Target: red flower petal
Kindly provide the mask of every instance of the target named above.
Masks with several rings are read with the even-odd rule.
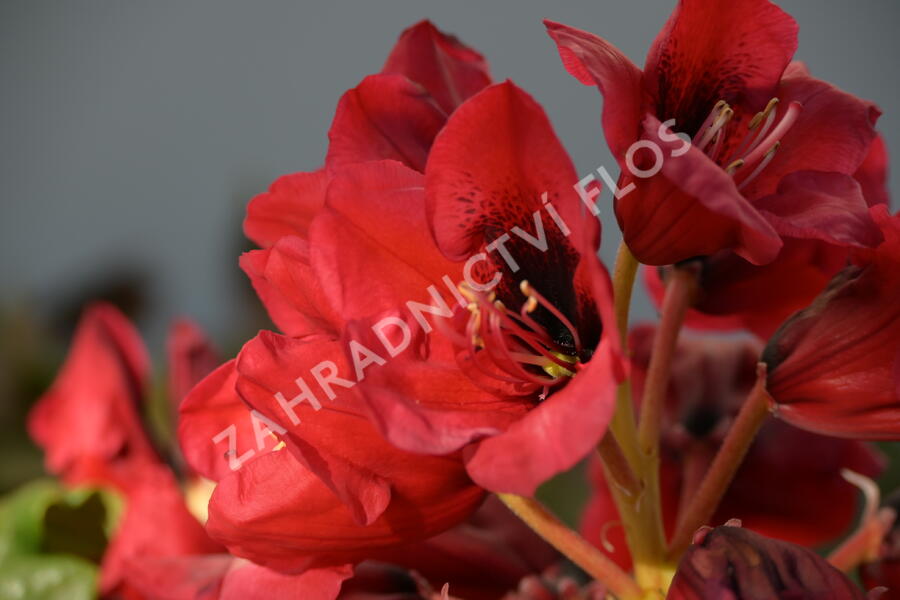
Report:
[[[491,83],[487,65],[483,57],[476,51],[466,46],[453,36],[441,32],[430,22],[426,20],[413,25],[402,33],[381,71],[386,74],[400,74],[421,85],[433,96],[446,114],[450,114],[459,104]]]
[[[531,496],[539,485],[554,475],[572,467],[594,447],[605,432],[615,404],[615,390],[619,377],[617,362],[607,342],[603,342],[592,358],[562,390],[552,394],[544,401],[510,426],[503,434],[483,440],[468,453],[467,468],[474,481],[489,490]]]
[[[210,519],[207,525],[210,535],[224,543],[232,553],[277,570],[299,572],[312,567],[341,565],[377,555],[378,550],[433,536],[463,520],[476,509],[483,497],[483,491],[469,483],[461,469],[424,468],[408,472],[411,480],[397,486],[394,500],[382,516],[366,526],[359,525],[345,504],[317,477],[300,465],[289,452],[282,450],[259,456],[219,483],[210,501]]]
[[[292,235],[286,235],[278,240],[272,247],[246,253],[240,257],[240,266],[249,277],[258,296],[266,308],[270,317],[282,332],[293,337],[300,337],[321,331],[337,331],[341,326],[341,320],[332,307],[309,263],[309,250],[307,241]]]
[[[838,173],[809,171],[795,171],[785,176],[778,185],[777,193],[755,201],[755,207],[763,213],[781,236],[804,239],[818,239],[835,244],[864,247],[877,245],[883,238],[869,213],[860,185],[852,177]]]
[[[226,554],[174,556],[160,558],[136,557],[128,561],[125,576],[128,589],[133,590],[137,598],[158,598],[163,591],[167,600],[244,600],[261,596],[274,600],[291,600],[298,598],[316,600],[335,600],[341,591],[342,583],[353,575],[352,565],[311,569],[299,574],[284,574]]]
[[[243,227],[245,235],[262,247],[269,247],[286,235],[298,235],[305,238],[311,221],[323,206],[328,179],[324,169],[308,173],[297,173],[280,177],[270,187],[268,191],[253,198],[248,205]]]
[[[568,72],[585,85],[596,85],[604,97],[602,122],[607,142],[614,156],[621,161],[629,147],[639,134],[644,105],[646,101],[642,82],[643,76],[641,70],[616,48],[598,36],[566,25],[544,20],[548,33],[556,43],[563,63]]]
[[[461,280],[461,267],[443,258],[434,246],[426,225],[424,201],[423,179],[421,175],[393,161],[382,161],[355,165],[336,174],[329,188],[327,207],[316,220],[310,232],[311,263],[325,295],[339,315],[346,320],[362,318],[401,306],[409,301],[431,302],[428,287],[433,284],[443,288],[442,277],[447,274],[455,281]]]
[[[350,564],[327,568],[311,569],[297,575],[283,574],[251,563],[245,564],[238,563],[224,576],[218,600],[244,600],[263,593],[267,600],[291,600],[301,598],[305,600],[335,600],[339,595],[342,583],[353,575],[353,570]]]
[[[219,600],[222,580],[225,574],[235,561],[234,557],[226,554],[211,554],[153,558],[138,557],[129,561],[125,570],[126,585],[139,599],[155,597],[162,590],[166,590],[167,600]],[[123,598],[132,598],[127,595]]]
[[[870,147],[868,154],[859,168],[853,176],[859,182],[862,187],[863,194],[869,206],[880,204],[890,205],[890,199],[887,187],[888,165],[888,158],[886,145],[881,135],[876,135]]]
[[[355,88],[345,93],[339,102],[329,134],[330,143],[326,160],[327,168],[332,169],[353,163],[386,159],[396,160],[417,171],[423,171],[431,144],[446,120],[445,114],[422,87],[399,75],[372,75],[367,77]]]
[[[287,433],[279,436],[287,442],[288,448],[304,465],[324,481],[346,504],[360,523],[372,523],[392,501],[393,494],[418,489],[419,481],[426,483],[423,472],[430,471],[443,475],[448,480],[470,485],[461,474],[463,470],[458,458],[422,456],[401,451],[384,440],[368,418],[367,408],[352,388],[357,380],[354,369],[345,357],[343,345],[322,337],[297,340],[263,332],[242,350],[238,360],[239,379],[236,387],[246,402],[283,427]],[[274,396],[279,393],[290,403],[300,391],[296,380],[301,376],[320,407],[315,406],[310,399],[296,401],[293,418]],[[316,372],[339,376],[344,382],[330,385],[315,382]],[[330,400],[323,387],[328,387],[334,395]],[[320,371],[324,361],[332,363]],[[371,371],[381,368],[373,365]]]
[[[258,453],[267,452],[279,442],[270,436],[261,436],[262,448],[259,444],[249,410],[235,390],[238,375],[235,366],[235,359],[222,365],[198,384],[183,401],[180,408],[178,435],[180,446],[186,461],[195,472],[216,482],[232,472],[232,465],[237,466]]]
[[[280,336],[264,331],[244,346],[237,360],[238,381],[235,388],[246,403],[283,428],[287,433],[279,436],[304,465],[324,481],[349,507],[360,523],[370,523],[383,512],[391,497],[391,481],[383,476],[383,453],[391,450],[364,416],[365,408],[346,387],[336,384],[330,389],[335,398],[329,399],[313,379],[312,369],[330,360],[338,376],[345,381],[354,376],[343,356],[343,349],[339,344],[321,336],[299,340]],[[296,381],[300,377],[312,393],[304,400],[297,400],[296,406],[284,409],[276,395],[281,394],[285,404],[292,402],[301,392]]]
[[[371,408],[371,418],[388,440],[398,447],[413,452],[432,454],[447,454],[482,438],[500,433],[528,410],[528,402],[521,399],[497,397],[479,388],[459,367],[455,359],[456,351],[439,330],[427,336],[411,318],[407,318],[408,327],[413,333],[408,348],[384,364],[366,371],[365,378],[359,385],[359,392]],[[348,324],[347,337],[373,349],[382,347],[371,328],[373,321]],[[380,317],[399,316],[387,314]]]
[[[676,117],[678,130],[694,134],[716,102],[723,99],[731,104],[747,102],[760,108],[772,97],[779,80],[797,48],[797,24],[791,17],[767,0],[737,0],[723,3],[712,0],[681,0],[649,51],[644,71],[646,84],[658,104],[656,112],[662,120]]]
[[[101,568],[100,589],[105,594],[111,594],[128,581],[128,564],[135,560],[215,553],[221,552],[221,546],[209,538],[200,523],[187,510],[183,496],[172,474],[167,468],[161,466],[151,470],[143,470],[140,481],[126,492],[124,517],[104,555]]]
[[[515,225],[532,232],[535,228],[533,212],[542,208],[542,196],[545,192],[577,240],[584,240],[583,227],[595,232],[596,226],[591,219],[582,217],[582,205],[573,187],[578,179],[571,161],[555,135],[543,110],[531,97],[509,81],[489,87],[473,98],[453,114],[432,149],[426,170],[426,189],[429,221],[439,248],[450,260],[463,261]],[[552,261],[554,248],[570,246],[556,225],[542,213],[546,234],[560,239],[549,241],[549,252],[540,254],[538,261]]]
[[[867,155],[876,135],[874,126],[881,113],[875,105],[840,90],[828,83],[814,78],[797,70],[791,70],[781,82],[778,92],[781,106],[787,106],[794,102],[802,103],[802,109],[796,122],[783,137],[771,163],[743,191],[746,197],[756,199],[774,192],[782,178],[795,171],[825,171],[853,175],[860,167]]]

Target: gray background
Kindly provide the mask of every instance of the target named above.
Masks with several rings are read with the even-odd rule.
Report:
[[[24,303],[43,311],[81,283],[128,266],[148,274],[151,302],[141,325],[158,353],[165,323],[176,315],[189,315],[207,328],[220,343],[246,334],[251,325],[246,301],[237,284],[242,206],[280,174],[318,167],[325,153],[327,128],[338,96],[368,73],[377,71],[400,30],[425,16],[485,54],[497,80],[511,78],[542,102],[582,174],[601,164],[613,166],[599,126],[600,95],[566,75],[540,22],[543,16],[592,31],[614,42],[640,66],[647,48],[670,11],[674,1],[484,2],[327,2],[147,1],[135,2],[0,0],[0,197],[3,203],[0,224],[0,306]],[[793,0],[780,3],[801,25],[799,58],[807,61],[815,74],[883,106],[881,125],[891,149],[900,148],[900,121],[891,111],[897,106],[898,1]],[[606,220],[604,251],[608,259],[618,239],[613,220]],[[651,317],[652,310],[642,298],[638,314]]]

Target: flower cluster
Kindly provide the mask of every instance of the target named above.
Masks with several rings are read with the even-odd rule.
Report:
[[[893,508],[879,508],[873,482],[887,464],[871,440],[900,440],[900,219],[888,210],[885,145],[874,128],[880,109],[812,76],[794,57],[798,25],[769,0],[681,0],[639,68],[600,36],[552,21],[545,24],[568,73],[603,93],[601,127],[622,174],[580,177],[535,98],[510,81],[494,83],[482,55],[424,20],[403,32],[380,71],[365,78],[338,100],[323,167],[281,177],[248,204],[243,232],[258,246],[239,261],[279,332],[262,331],[224,364],[195,326],[180,322],[171,333],[169,394],[176,418],[178,451],[161,451],[139,416],[150,367],[137,332],[113,307],[98,304],[85,312],[64,370],[31,414],[30,434],[46,453],[46,466],[69,484],[111,487],[124,498],[125,511],[102,561],[101,593],[124,598],[306,598],[310,599],[865,598],[866,592],[843,573],[859,567],[866,590],[883,587],[900,598]],[[534,498],[537,487],[587,459],[593,493],[575,533]],[[611,276],[598,257],[602,186],[607,186],[624,240]],[[629,325],[629,304],[639,265],[661,315],[658,324]],[[857,516],[859,486],[870,498],[859,527],[827,558],[812,551],[847,536]]]

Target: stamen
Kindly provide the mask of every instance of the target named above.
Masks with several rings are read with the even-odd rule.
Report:
[[[719,100],[714,106],[712,110],[698,129],[692,140],[692,144],[697,145],[697,141],[718,115],[723,107],[727,106],[727,103],[723,100]]]
[[[779,102],[778,98],[772,98],[769,102],[764,110],[756,114],[748,125],[748,132],[737,149],[732,154],[730,158],[733,159],[751,151],[755,147],[755,143],[763,139],[774,121],[776,113],[775,108]],[[765,118],[765,124],[759,129],[754,131]]]
[[[577,330],[567,317],[547,300],[529,284],[527,280],[522,280],[520,284],[520,291],[527,297],[534,297],[538,303],[547,310],[563,324],[569,331],[572,336],[575,346],[576,352],[580,353],[582,348],[580,339]]]
[[[519,285],[526,298],[518,312],[508,310],[502,301],[498,300],[494,292],[483,293],[464,283],[458,285],[461,296],[469,301],[466,308],[470,314],[463,332],[454,332],[450,339],[466,349],[468,357],[478,370],[498,380],[515,384],[532,384],[545,389],[544,398],[550,387],[557,385],[565,376],[573,376],[580,366],[577,357],[569,354],[555,342],[547,330],[529,315],[542,306],[567,327],[580,350],[580,339],[571,322],[560,311],[529,285],[526,280]],[[541,368],[549,377],[539,374],[533,367]],[[491,364],[498,370],[491,370]]]
[[[729,175],[733,175],[736,171],[744,165],[744,159],[737,159],[728,165],[725,170]]]
[[[720,152],[724,144],[725,133],[724,129],[720,129],[716,134],[712,143],[712,147],[708,153],[709,158],[713,161],[717,161]]]
[[[748,125],[748,128],[752,130],[761,122],[763,118],[769,117],[773,112],[779,101],[778,97],[770,99],[763,111],[757,113]]]
[[[535,322],[536,331],[522,329],[514,320],[516,316],[516,314],[504,312],[502,316],[510,319],[502,321],[502,325],[506,328],[517,338],[532,348],[546,359],[540,366],[544,366],[548,361],[557,365],[565,369],[572,365],[567,355],[550,350],[554,345],[549,335]]]
[[[756,168],[752,172],[749,176],[737,185],[738,190],[742,189],[746,186],[758,176],[772,160],[776,152],[780,146],[780,142],[776,142]]]
[[[768,154],[772,149],[790,129],[796,122],[802,110],[802,106],[799,102],[793,101],[788,107],[784,115],[780,121],[768,135],[744,158],[746,164],[753,164]]]
[[[520,362],[515,359],[504,338],[502,330],[499,325],[495,320],[497,316],[492,314],[490,318],[492,322],[489,331],[495,343],[490,345],[490,350],[498,350],[508,361],[494,361],[499,368],[504,365],[513,366],[520,376],[527,381],[541,385],[554,385],[560,381],[558,377],[551,379],[535,375],[529,372],[522,367]]]
[[[702,151],[718,132],[729,122],[735,112],[726,104],[718,116],[713,123],[696,144],[697,148]]]

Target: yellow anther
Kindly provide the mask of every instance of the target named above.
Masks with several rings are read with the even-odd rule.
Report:
[[[524,305],[525,312],[530,314],[536,310],[539,304],[536,298],[532,296],[529,296]]]
[[[769,114],[776,107],[779,102],[778,98],[772,98],[768,103],[764,110],[756,114],[751,120],[748,125],[748,129],[752,130],[756,128]]]
[[[470,302],[476,302],[476,296],[473,289],[469,285],[467,282],[460,282],[457,287],[462,296]]]
[[[738,159],[730,163],[726,168],[726,172],[730,175],[740,168],[744,165],[744,159]]]

